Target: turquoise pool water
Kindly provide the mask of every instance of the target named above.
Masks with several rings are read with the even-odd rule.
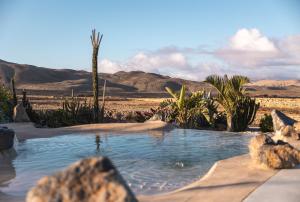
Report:
[[[203,176],[216,161],[238,155],[243,154],[248,152],[247,145],[251,136],[224,132],[190,130],[177,129],[169,132],[142,133],[121,135],[108,133],[90,134],[73,134],[48,138],[31,139],[17,143],[15,148],[17,155],[7,162],[12,165],[4,167],[0,164],[0,171],[6,169],[11,169],[15,172],[15,176],[0,185],[0,192],[10,195],[23,196],[35,183],[42,176],[51,174],[82,158],[93,156],[108,156],[116,166],[129,185],[136,194],[149,194],[165,192],[181,187]]]

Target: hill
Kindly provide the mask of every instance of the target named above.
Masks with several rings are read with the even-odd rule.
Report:
[[[9,86],[13,76],[15,76],[16,86],[19,92],[23,89],[26,89],[30,94],[39,95],[70,95],[71,89],[73,89],[77,95],[91,95],[92,83],[91,78],[92,76],[90,72],[70,69],[57,69],[41,67],[30,65],[13,63],[0,60],[0,82],[8,86]],[[133,71],[129,72],[121,71],[113,74],[101,73],[99,75],[99,88],[101,93],[104,81],[105,79],[107,82],[107,95],[111,96],[140,97],[164,97],[168,96],[165,91],[165,87],[169,87],[175,90],[179,90],[182,84],[186,85],[190,91],[193,91],[205,89],[211,90],[211,87],[207,83],[186,80],[178,78],[174,78],[153,73],[148,73],[140,71]],[[300,97],[300,80],[261,80],[250,83],[246,85],[247,91],[251,96],[260,97]]]
[[[81,71],[69,69],[55,69],[23,64],[17,64],[0,60],[0,81],[9,87],[13,75],[15,78],[16,88],[20,90],[24,89],[33,94],[53,95],[64,94],[70,94],[72,88],[75,92],[79,94],[91,94],[91,87],[92,83],[91,78],[91,73],[86,71]],[[148,73],[140,71],[135,71],[127,72],[121,71],[113,74],[99,73],[99,81],[100,88],[103,86],[104,80],[107,80],[107,91],[108,95],[123,95],[140,96],[144,95],[155,96],[155,94],[165,94],[165,87],[169,87],[175,90],[179,90],[184,83],[192,91],[207,88],[207,84],[203,82],[198,82],[175,78],[152,73]]]

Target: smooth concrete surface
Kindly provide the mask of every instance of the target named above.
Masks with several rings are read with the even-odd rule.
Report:
[[[244,200],[244,202],[299,202],[300,200],[300,166],[296,167],[298,168],[292,169],[285,169],[281,170],[271,178],[262,185],[259,187]]]

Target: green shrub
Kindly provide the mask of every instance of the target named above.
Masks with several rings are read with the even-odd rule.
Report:
[[[251,98],[245,94],[245,90],[244,85],[250,81],[247,77],[236,75],[229,77],[225,74],[223,78],[217,75],[212,75],[207,77],[205,81],[213,86],[218,92],[216,100],[220,105],[222,105],[226,113],[227,126],[227,130],[233,132],[237,132],[246,130],[248,126],[252,123],[256,115],[259,105],[254,98]]]
[[[173,100],[167,100],[161,103],[160,106],[163,107],[160,111],[165,121],[170,122],[175,122],[179,127],[184,128],[192,128],[196,129],[207,128],[215,128],[215,119],[217,116],[218,112],[217,110],[218,106],[215,102],[210,95],[211,94],[204,91],[197,91],[187,95],[185,86],[183,85],[180,91],[176,92],[169,88],[166,88],[167,92],[173,97]]]
[[[274,131],[273,127],[272,116],[268,114],[264,114],[264,118],[263,116],[260,121],[259,126],[262,132],[272,132]]]
[[[69,126],[81,124],[86,124],[93,123],[93,108],[89,102],[88,104],[86,99],[84,99],[83,103],[81,103],[79,98],[77,97],[74,97],[70,98],[65,98],[63,102],[62,103],[62,108],[55,110],[39,111],[31,110],[34,111],[30,114],[34,115],[32,119],[31,120],[36,123],[37,126],[42,127],[46,126],[49,127],[53,128]]]
[[[13,108],[12,95],[9,89],[7,88],[3,85],[1,85],[0,88],[0,122],[7,122],[12,120]]]

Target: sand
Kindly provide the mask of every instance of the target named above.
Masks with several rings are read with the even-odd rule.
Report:
[[[138,196],[139,201],[146,202],[166,201],[179,202],[183,201],[187,202],[206,201],[220,201],[224,202],[228,201],[232,202],[237,201],[241,201],[246,198],[249,194],[275,174],[278,172],[275,170],[268,170],[259,168],[253,166],[249,155],[242,155],[216,162],[214,166],[210,170],[204,177],[187,186],[169,193],[147,196]],[[173,128],[170,125],[160,121],[154,121],[156,122],[133,123],[94,124],[53,129],[43,128],[34,128],[31,123],[2,124],[14,129],[19,139],[25,140],[24,139],[48,137],[79,132],[118,132],[131,133],[145,131],[156,131],[169,130]],[[22,201],[22,198],[18,197],[7,196],[0,192],[0,201]]]

